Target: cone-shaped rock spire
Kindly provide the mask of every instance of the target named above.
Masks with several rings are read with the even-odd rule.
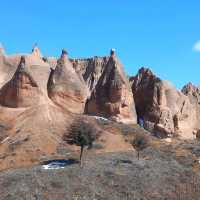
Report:
[[[3,46],[0,42],[0,55],[4,55],[5,53],[5,51]]]
[[[48,83],[48,94],[51,99],[58,105],[72,112],[77,113],[81,113],[84,111],[84,107],[85,101],[87,94],[85,83],[80,79],[78,75],[75,71],[72,65],[72,64],[68,58],[68,54],[66,50],[64,48],[62,51],[61,57],[58,59],[56,69],[51,71],[50,77]]]
[[[115,56],[116,54],[116,49],[112,48],[110,52],[110,56]]]
[[[17,69],[11,80],[6,83],[2,88],[0,91],[0,104],[4,106],[17,108],[15,107],[25,107],[33,105],[38,104],[38,103],[42,94],[38,87],[37,83],[36,82],[33,78],[25,62],[25,57],[21,55],[21,59]]]
[[[116,56],[114,48],[110,52],[110,57],[104,70],[94,90],[91,95],[91,97],[88,101],[86,107],[86,112],[90,114],[97,115],[101,115],[105,117],[110,117],[118,121],[121,121],[129,123],[136,123],[137,119],[136,115],[134,102],[129,83],[123,70],[121,64]]]
[[[32,55],[36,56],[37,57],[42,58],[43,57],[39,48],[37,44],[38,43],[35,43],[32,49]]]

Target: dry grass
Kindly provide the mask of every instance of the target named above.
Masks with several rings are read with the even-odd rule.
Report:
[[[182,148],[179,148],[175,150],[176,157],[179,158],[190,156],[191,156],[191,152],[187,150]]]

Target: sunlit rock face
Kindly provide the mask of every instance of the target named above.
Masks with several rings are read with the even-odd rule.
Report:
[[[182,91],[177,90],[172,84],[167,81],[162,80],[153,74],[149,68],[142,68],[138,71],[137,75],[128,79],[118,58],[114,49],[112,49],[109,56],[80,59],[69,59],[67,51],[63,50],[60,58],[48,57],[43,57],[39,48],[35,45],[30,53],[24,54],[6,55],[4,48],[0,45],[0,105],[4,107],[15,108],[36,107],[41,104],[45,105],[50,104],[62,110],[77,114],[83,114],[96,115],[108,118],[125,123],[134,123],[141,122],[144,127],[149,130],[162,137],[178,134],[184,137],[189,137],[192,133],[199,130],[200,110],[199,105],[200,95],[199,88],[190,83],[183,87]]]
[[[192,114],[193,115],[195,116],[194,125],[195,130],[193,131],[196,131],[200,129],[200,122],[199,124],[200,118],[200,87],[198,86],[193,85],[192,83],[190,83],[186,84],[182,89],[182,91],[189,99],[189,100],[193,107]]]
[[[187,134],[192,134],[194,127],[194,122],[196,118],[196,115],[194,111],[194,107],[191,103],[188,97],[181,92],[176,89],[172,84],[167,81],[164,81],[157,77],[147,68],[141,68],[136,76],[130,78],[130,82],[132,86],[133,95],[135,100],[136,107],[138,118],[144,120],[144,127],[149,130],[162,137],[166,137],[175,134],[179,134],[183,136]]]
[[[136,118],[135,106],[129,83],[122,66],[118,59],[114,50],[111,50],[111,54],[108,59],[104,58],[104,63],[103,67],[100,67],[101,74],[98,75],[99,79],[96,84],[95,87],[91,93],[91,95],[87,102],[85,112],[89,114],[102,116],[111,118],[117,121],[121,121],[127,123],[136,123]]]
[[[108,62],[109,58],[110,57],[100,57],[94,56],[96,57],[85,59],[74,59],[72,60],[73,66],[77,73],[82,77],[86,84],[88,89],[89,95],[94,90],[105,68]]]
[[[137,122],[133,97],[129,83],[121,65],[113,49],[111,55],[103,57],[97,57],[81,59],[72,59],[68,58],[67,50],[63,50],[60,58],[43,56],[39,48],[35,45],[31,52],[7,55],[2,47],[0,50],[0,126],[2,134],[0,136],[0,154],[6,156],[1,163],[0,168],[3,169],[32,165],[35,160],[39,161],[42,157],[55,155],[63,144],[63,134],[67,132],[72,122],[78,118],[84,118],[100,127],[94,120],[100,117],[105,120],[109,120],[101,117],[107,117],[114,120],[126,123],[135,123]],[[128,149],[130,145],[125,142],[121,132],[117,130],[114,135],[111,127],[111,131],[107,130],[102,130],[102,140],[106,140],[105,151],[112,151]],[[117,145],[112,146],[113,141],[117,141]],[[68,145],[67,148],[75,148]],[[95,117],[87,116],[88,115],[95,115]]]
[[[85,103],[87,96],[87,90],[84,81],[80,79],[80,78],[73,67],[72,62],[68,59],[68,55],[66,50],[63,50],[62,53],[61,57],[58,59],[57,64],[55,69],[52,69],[49,79],[48,84],[48,95],[51,100],[57,105],[74,113],[83,113],[84,111]]]
[[[26,57],[22,56],[20,62],[16,71],[11,79],[1,88],[0,93],[0,104],[4,106],[15,108],[22,107],[27,107],[33,105],[37,105],[43,97],[42,91],[40,89],[38,85],[34,79],[29,68],[26,64],[25,58]]]
[[[43,57],[38,45],[34,45],[31,53],[6,56],[3,49],[0,53],[0,70],[1,74],[0,78],[1,96],[0,102],[2,106],[13,107],[22,107],[35,106],[42,103],[50,102],[64,110],[70,111],[72,113],[100,115],[119,121],[129,123],[137,123],[134,101],[129,83],[122,66],[117,57],[114,49],[111,50],[110,56],[81,59],[69,59],[67,51],[63,49],[61,56],[57,59],[53,57]]]
[[[32,55],[36,57],[41,58],[43,57],[39,48],[37,45],[38,44],[35,44],[32,50]]]

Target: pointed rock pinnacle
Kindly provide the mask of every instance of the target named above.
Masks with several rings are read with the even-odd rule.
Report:
[[[43,57],[37,44],[38,43],[35,43],[32,49],[32,54],[35,56],[42,58]]]
[[[116,53],[116,51],[113,47],[110,52],[110,56],[114,56]]]

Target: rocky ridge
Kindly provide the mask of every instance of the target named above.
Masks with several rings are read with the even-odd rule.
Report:
[[[92,91],[90,99],[88,99],[86,106],[86,113],[96,115],[100,115],[114,119],[117,121],[133,123],[136,123],[136,116],[134,100],[132,96],[131,89],[127,78],[124,72],[121,64],[118,59],[114,50],[111,50],[111,54],[106,65],[103,70],[98,82],[94,90]]]
[[[159,136],[164,137],[174,135],[180,135],[184,137],[191,137],[194,130],[199,128],[197,123],[198,119],[198,113],[195,111],[199,109],[198,100],[199,90],[192,86],[185,86],[182,91],[178,91],[170,82],[164,81],[157,77],[152,73],[150,69],[146,68],[141,68],[136,76],[130,78],[130,82],[132,86],[133,95],[135,100],[137,113],[138,117],[138,121],[142,121],[144,127]],[[193,89],[191,92],[191,87]]]
[[[81,116],[92,122],[98,117],[107,120],[111,120],[125,124],[134,124],[138,123],[146,129],[160,137],[166,137],[178,135],[184,138],[192,138],[194,133],[199,133],[200,126],[198,122],[200,109],[199,104],[200,96],[199,87],[188,84],[180,91],[167,81],[162,80],[152,73],[150,69],[145,68],[141,68],[136,75],[128,79],[118,58],[116,51],[112,49],[109,56],[83,59],[70,59],[66,50],[62,51],[60,58],[48,57],[43,57],[39,47],[35,46],[30,53],[22,54],[6,55],[2,46],[0,49],[0,126],[1,130],[0,141],[0,165],[3,170],[13,165],[20,166],[24,163],[32,163],[32,160],[36,160],[45,155],[53,155],[63,144],[62,137],[73,120]],[[112,127],[108,130],[104,130],[100,140],[106,141],[103,148],[106,151],[115,151],[129,148],[122,135]],[[67,146],[66,148],[75,148]]]
[[[0,105],[13,108],[21,107],[34,106],[38,104],[47,102],[55,105],[71,113],[95,115],[105,117],[117,121],[125,123],[136,123],[142,122],[144,127],[150,131],[162,137],[164,137],[176,134],[183,135],[187,132],[190,136],[193,131],[198,130],[199,108],[199,87],[194,86],[190,83],[183,87],[182,91],[178,91],[172,84],[167,81],[162,80],[152,73],[150,69],[146,68],[141,68],[136,76],[132,77],[128,80],[126,75],[114,49],[112,49],[109,56],[84,59],[72,59],[68,58],[68,52],[63,50],[60,59],[44,57],[43,56],[36,44],[30,54],[20,54],[7,56],[1,45],[0,68],[1,73],[0,82]]]

